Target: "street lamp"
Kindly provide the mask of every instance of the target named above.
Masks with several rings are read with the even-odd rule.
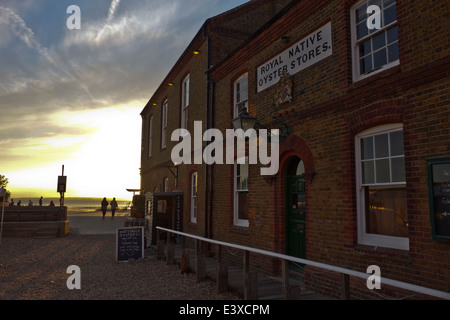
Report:
[[[270,130],[259,122],[256,117],[249,115],[248,111],[246,106],[242,106],[239,113],[238,117],[233,119],[232,123],[235,130],[241,129],[245,132],[249,129],[253,129],[257,127],[268,130],[267,135],[269,141],[272,134],[271,130]],[[287,124],[281,123],[276,123],[279,130],[279,138],[282,139],[286,138],[291,132],[291,128]]]

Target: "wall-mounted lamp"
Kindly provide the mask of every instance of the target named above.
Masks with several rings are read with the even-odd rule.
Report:
[[[267,136],[269,141],[272,135],[271,130],[266,127],[259,122],[256,117],[249,115],[246,106],[242,106],[239,113],[238,117],[232,120],[232,122],[234,129],[241,129],[245,131],[249,129],[253,129],[257,127],[268,130]],[[279,136],[280,140],[285,139],[291,132],[291,128],[287,124],[283,123],[278,123],[277,126],[279,130]]]
[[[157,103],[155,102],[152,103],[153,106],[157,106]]]
[[[199,55],[200,53],[200,51],[198,50],[194,50],[193,53],[195,55]]]
[[[171,173],[175,178],[175,187],[178,187],[178,164],[176,163],[175,162],[173,166],[164,166],[168,168]]]
[[[173,82],[169,82],[168,85],[170,86],[174,86],[174,83]]]

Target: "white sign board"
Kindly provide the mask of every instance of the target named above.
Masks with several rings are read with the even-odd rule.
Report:
[[[331,21],[325,25],[299,41],[292,46],[275,57],[269,60],[257,68],[257,93],[277,83],[284,71],[292,75],[332,55],[332,46]]]

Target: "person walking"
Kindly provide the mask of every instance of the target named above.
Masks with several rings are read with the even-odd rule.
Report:
[[[105,219],[105,217],[107,209],[108,204],[109,204],[107,200],[106,201],[106,197],[104,197],[101,203],[101,208],[103,215],[103,219]]]
[[[39,206],[42,206],[43,202],[43,196],[41,196],[39,200]]]
[[[111,208],[112,215],[111,219],[114,220],[115,212],[118,206],[117,202],[115,198],[116,197],[114,197],[110,204]]]

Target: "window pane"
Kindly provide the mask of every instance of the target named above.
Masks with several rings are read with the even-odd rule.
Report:
[[[362,57],[370,53],[371,51],[371,40],[369,39],[360,44],[360,56]]]
[[[396,11],[396,6],[394,5],[384,10],[384,22],[383,26],[389,25],[391,23],[397,20]]]
[[[398,188],[383,188],[365,187],[366,209],[366,232],[368,233],[392,236],[401,237],[408,237],[408,225],[406,199],[406,190],[404,187]]]
[[[366,3],[355,10],[356,18],[356,23],[357,23],[361,22],[367,18],[367,12],[366,14],[367,8]]]
[[[371,72],[373,70],[372,65],[372,55],[369,55],[364,58],[360,60],[360,73],[363,74]]]
[[[390,133],[390,140],[391,156],[395,156],[404,155],[404,150],[403,135],[403,131],[396,131],[398,132],[394,132]]]
[[[403,182],[406,180],[405,177],[405,164],[404,157],[401,157],[397,158],[392,158],[391,160],[392,174],[392,182]]]
[[[387,60],[386,51],[387,50],[383,49],[375,53],[374,54],[374,69],[376,69],[383,66],[383,65],[387,64]]]
[[[385,159],[381,160],[376,160],[376,183],[389,183],[390,181],[389,159]]]
[[[238,219],[247,220],[248,220],[248,192],[239,192],[237,193],[238,199]]]
[[[362,138],[361,141],[361,159],[363,160],[368,159],[372,159],[374,158],[373,153],[373,137],[369,137],[365,138]]]
[[[389,62],[391,62],[395,61],[399,59],[399,55],[398,42],[396,42],[388,47],[389,58]]]
[[[363,38],[363,37],[368,35],[368,30],[367,26],[365,22],[361,22],[357,27],[357,39],[359,39]]]
[[[373,49],[374,51],[379,49],[385,46],[386,45],[385,38],[385,32],[381,32],[381,33],[373,37]]]
[[[370,184],[375,183],[374,174],[374,162],[372,161],[366,161],[362,163],[362,175],[363,179],[362,183],[365,184]]]
[[[398,27],[396,26],[392,28],[390,28],[387,32],[387,39],[388,43],[390,43],[394,42],[398,40]]]
[[[388,134],[383,134],[375,136],[375,154],[376,158],[380,158],[387,157],[389,156],[388,141]]]

